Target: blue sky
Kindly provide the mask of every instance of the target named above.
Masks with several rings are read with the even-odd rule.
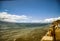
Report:
[[[48,18],[53,18],[60,17],[60,5],[59,1],[55,0],[16,0],[12,1],[1,1],[0,6],[1,10],[0,8],[0,12],[7,12],[11,14],[20,15],[24,15],[33,17],[33,19],[39,19],[37,20],[41,19],[42,20]]]

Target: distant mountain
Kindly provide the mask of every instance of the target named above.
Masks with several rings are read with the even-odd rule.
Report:
[[[25,28],[34,27],[45,26],[51,24],[49,23],[12,23],[8,22],[0,21],[0,29],[13,29],[17,28],[15,29],[19,28],[22,29],[20,28]]]

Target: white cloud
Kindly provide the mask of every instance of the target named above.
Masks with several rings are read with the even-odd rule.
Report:
[[[10,22],[18,22],[31,23],[50,23],[57,20],[60,20],[60,17],[55,18],[51,18],[42,20],[32,19],[32,17],[29,17],[25,15],[19,15],[21,16],[17,15],[13,15],[6,12],[0,12],[0,20]]]
[[[60,17],[56,17],[58,18],[52,18],[41,20],[33,20],[30,22],[35,23],[50,23],[57,20],[60,20]]]
[[[17,15],[13,15],[6,12],[0,12],[0,19],[2,19],[2,21],[14,22],[15,22],[23,20],[27,20],[31,17],[27,17],[26,15],[20,15],[22,16]]]
[[[46,23],[50,23],[57,20],[60,20],[60,17],[56,17],[58,18],[53,18],[45,19],[44,22]]]
[[[35,23],[41,23],[41,20],[33,20],[30,22]]]

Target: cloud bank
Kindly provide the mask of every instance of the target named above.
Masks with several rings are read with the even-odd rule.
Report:
[[[58,18],[52,18],[41,20],[32,20],[32,22],[39,23],[50,23],[57,20],[60,20],[60,17],[56,17]]]
[[[20,15],[22,16],[17,15],[13,15],[6,12],[0,12],[0,20],[10,22],[16,22],[24,20],[27,20],[31,17],[27,17],[26,15]]]
[[[5,21],[10,22],[14,22],[27,23],[50,23],[57,20],[60,20],[60,17],[55,18],[51,18],[42,20],[31,19],[33,18],[25,15],[13,15],[6,12],[0,12],[0,21]]]

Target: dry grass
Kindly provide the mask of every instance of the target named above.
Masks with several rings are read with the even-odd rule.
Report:
[[[20,29],[7,31],[5,32],[4,30],[4,32],[0,34],[1,35],[0,40],[1,41],[15,41],[13,40],[18,41],[40,41],[42,37],[46,34],[47,30],[47,28],[37,28],[39,27],[35,28],[25,29]]]
[[[58,29],[56,29],[56,34],[55,32],[56,36],[56,40],[60,40],[60,28]]]

